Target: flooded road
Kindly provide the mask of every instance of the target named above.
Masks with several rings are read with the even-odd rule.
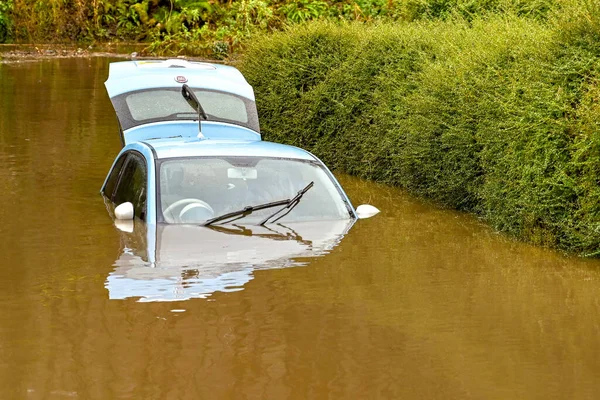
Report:
[[[99,189],[120,146],[117,123],[103,85],[110,59],[80,58],[0,65],[0,287],[0,399],[550,399],[595,399],[600,391],[600,261],[578,259],[522,244],[495,233],[469,216],[428,206],[395,189],[339,175],[354,204],[371,203],[383,210],[380,216],[357,222],[336,246],[321,254],[299,257],[291,268],[252,269],[231,291],[216,290],[205,297],[179,301],[139,302],[139,297],[111,296],[111,282],[129,251],[106,211]]]

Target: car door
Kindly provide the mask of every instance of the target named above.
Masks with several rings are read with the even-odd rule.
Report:
[[[139,153],[135,151],[131,151],[122,155],[115,165],[109,177],[105,186],[104,193],[115,205],[119,205],[125,202],[131,202],[134,207],[134,212],[135,216],[146,221],[147,209],[147,166],[144,157]]]

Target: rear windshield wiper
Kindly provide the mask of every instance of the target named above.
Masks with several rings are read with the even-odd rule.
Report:
[[[280,206],[286,206],[284,207],[268,217],[259,224],[262,225],[268,221],[269,219],[283,210],[288,209],[286,213],[277,219],[277,220],[286,215],[300,200],[303,194],[313,186],[315,182],[310,182],[305,188],[298,192],[298,194],[291,199],[287,199],[253,206],[248,206],[242,209],[232,212],[215,217],[206,221],[203,225],[208,226],[218,222],[232,218],[234,218],[227,222],[231,222],[246,217],[255,211]]]
[[[199,100],[191,88],[186,84],[182,85],[181,93],[184,98],[187,102],[198,114],[198,122],[199,126],[198,127],[199,131],[198,136],[200,139],[204,139],[204,135],[202,133],[202,119],[207,120],[209,119],[203,108]]]
[[[182,87],[181,93],[184,98],[189,105],[198,113],[199,121],[200,119],[209,120],[199,100],[191,88],[187,84],[183,84]]]

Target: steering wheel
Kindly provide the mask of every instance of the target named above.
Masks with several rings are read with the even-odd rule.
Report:
[[[194,204],[198,206],[202,207],[214,214],[214,211],[211,206],[207,203],[201,200],[193,198],[185,198],[176,201],[168,206],[163,212],[164,219],[168,223],[172,223],[181,222],[181,216],[191,208],[187,207],[183,208],[176,219],[172,214],[173,210],[181,206]]]

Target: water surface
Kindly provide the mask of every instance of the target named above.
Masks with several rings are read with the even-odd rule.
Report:
[[[107,213],[98,190],[120,146],[116,121],[103,86],[109,58],[79,58],[0,65],[0,272],[0,399],[239,399],[374,398],[389,399],[593,399],[600,390],[600,262],[569,257],[516,242],[494,232],[467,215],[436,209],[395,189],[339,175],[354,204],[371,203],[384,210],[378,217],[356,223],[342,240],[325,254],[294,258],[292,268],[253,268],[235,291],[216,291],[209,296],[182,301],[140,302],[138,297],[110,299],[109,278],[118,274],[128,247]]]

